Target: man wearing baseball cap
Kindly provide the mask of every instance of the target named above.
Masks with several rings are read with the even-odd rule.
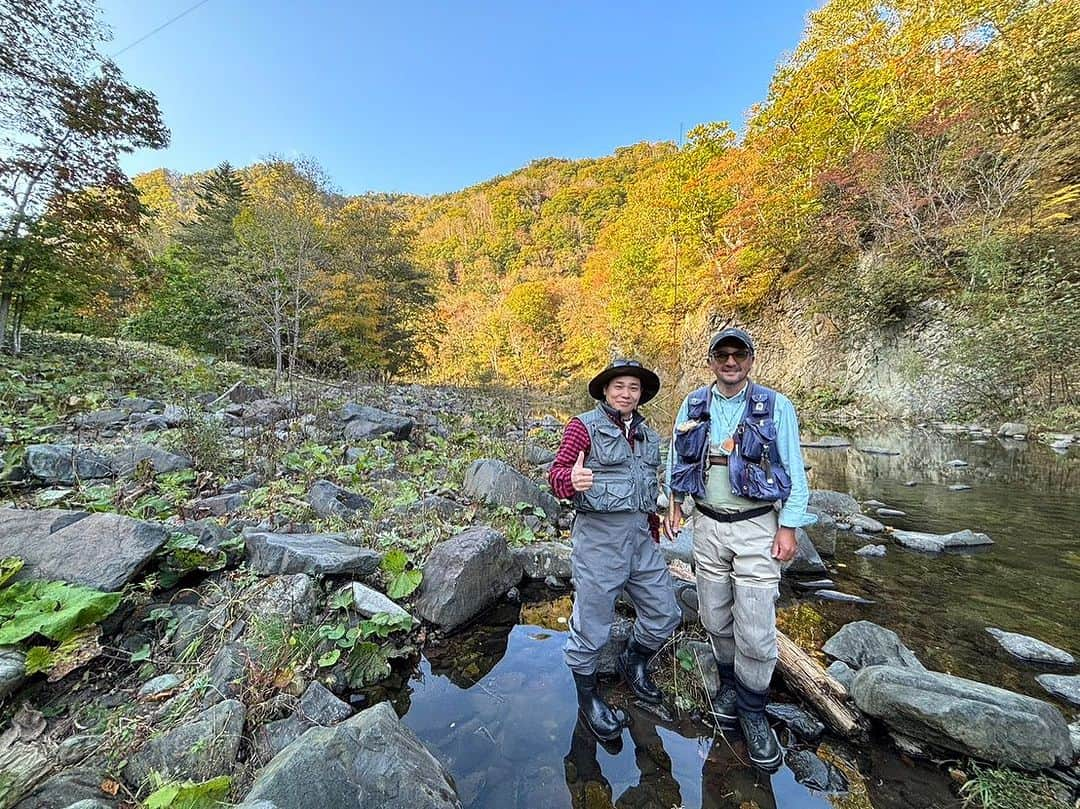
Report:
[[[650,677],[647,664],[680,624],[681,616],[666,563],[658,548],[660,522],[656,514],[660,460],[659,435],[646,424],[637,407],[655,397],[660,387],[659,377],[636,360],[618,359],[591,380],[588,389],[597,407],[570,419],[548,477],[555,495],[572,500],[576,513],[572,530],[573,549],[571,559],[575,596],[564,657],[574,676],[581,716],[594,734],[606,742],[620,737],[628,721],[623,711],[614,709],[599,695],[596,671],[599,655],[609,638],[618,596],[624,589],[635,607],[636,619],[631,637],[616,666],[636,697],[651,705],[663,702],[663,694]]]
[[[777,768],[783,753],[764,713],[777,654],[775,605],[782,564],[795,556],[797,528],[816,521],[806,510],[809,493],[800,449],[798,423],[794,407],[786,397],[749,379],[756,351],[750,334],[739,328],[725,328],[710,339],[707,363],[716,382],[687,395],[676,418],[668,474],[672,506],[663,528],[671,536],[680,531],[683,499],[692,495],[695,511],[693,546],[701,621],[709,635],[722,686],[712,698],[712,714],[721,725],[739,721],[751,761],[765,770]]]

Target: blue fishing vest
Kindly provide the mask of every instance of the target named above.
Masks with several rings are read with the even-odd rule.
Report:
[[[776,391],[750,381],[747,391],[747,404],[742,417],[732,436],[735,446],[728,459],[728,468],[732,494],[754,500],[770,502],[787,500],[791,492],[790,476],[781,461],[777,444],[777,428],[773,417]],[[709,450],[711,386],[706,386],[692,392],[687,399],[687,420],[676,426],[671,483],[671,491],[700,498],[705,496],[706,462]]]
[[[577,416],[589,434],[590,448],[586,462],[594,475],[592,487],[586,491],[576,493],[571,500],[578,511],[605,512],[639,511],[649,513],[656,512],[658,491],[658,471],[660,464],[659,435],[643,422],[638,422],[632,448],[621,427],[613,422],[600,404],[593,410]]]

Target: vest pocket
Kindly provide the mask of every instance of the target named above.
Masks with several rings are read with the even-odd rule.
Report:
[[[593,486],[582,494],[583,501],[586,507],[592,510],[602,512],[628,511],[637,510],[637,506],[634,502],[634,487],[632,481],[625,479],[608,480],[594,480]]]
[[[602,425],[596,429],[591,437],[592,443],[589,455],[602,465],[611,465],[620,463],[626,460],[630,454],[629,445],[619,429],[613,425]]]

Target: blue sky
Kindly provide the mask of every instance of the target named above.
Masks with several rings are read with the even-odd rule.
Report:
[[[821,5],[810,0],[775,0],[771,2],[456,2],[289,2],[285,0],[210,0],[116,58],[128,80],[155,93],[173,137],[170,149],[126,156],[123,167],[132,174],[162,166],[185,173],[209,168],[223,160],[245,166],[269,154],[317,158],[343,193],[355,194],[370,190],[427,194],[454,191],[549,156],[573,158],[600,156],[638,141],[674,140],[696,123],[724,119],[740,130],[750,104],[763,99],[778,61],[798,44],[808,11]],[[113,54],[195,4],[196,0],[98,0],[115,38],[101,50]]]

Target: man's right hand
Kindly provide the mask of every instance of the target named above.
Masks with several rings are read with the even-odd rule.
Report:
[[[570,470],[570,485],[574,487],[574,492],[586,492],[592,488],[593,480],[593,471],[585,465],[585,454],[584,451],[577,453],[577,458]]]
[[[681,530],[682,518],[682,508],[681,503],[673,501],[670,506],[662,522],[663,533],[669,541],[674,541]]]

